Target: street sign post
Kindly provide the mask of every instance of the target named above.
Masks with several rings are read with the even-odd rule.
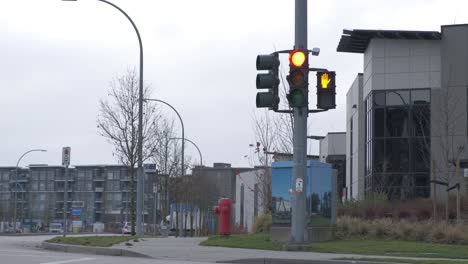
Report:
[[[71,148],[69,147],[63,147],[62,150],[62,164],[65,168],[65,174],[64,189],[64,193],[63,214],[63,219],[64,225],[63,223],[64,228],[63,237],[66,237],[67,229],[68,231],[67,220],[67,214],[68,208],[67,210],[68,200],[68,168],[70,164],[71,152]]]

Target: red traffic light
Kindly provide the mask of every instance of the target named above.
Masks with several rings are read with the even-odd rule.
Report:
[[[290,65],[291,65],[298,68],[303,67],[306,62],[307,57],[305,52],[301,50],[293,50],[289,55],[289,59]]]

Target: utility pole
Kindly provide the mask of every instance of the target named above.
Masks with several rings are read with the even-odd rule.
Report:
[[[64,190],[64,194],[63,219],[64,224],[63,237],[66,237],[67,231],[68,230],[67,223],[67,215],[68,207],[67,209],[68,197],[68,168],[70,164],[71,148],[69,147],[63,147],[62,152],[62,164],[65,168]]]
[[[293,149],[293,182],[292,213],[291,226],[290,243],[295,244],[301,244],[306,243],[308,239],[306,225],[306,194],[307,184],[306,180],[307,158],[307,128],[308,104],[304,107],[294,107]],[[307,0],[295,0],[295,42],[294,49],[307,50]],[[305,89],[305,98],[308,98],[308,89]]]

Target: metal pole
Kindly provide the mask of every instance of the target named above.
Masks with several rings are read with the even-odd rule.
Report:
[[[157,187],[155,183],[153,186],[154,203],[153,216],[153,234],[155,237],[156,233],[156,218],[157,202]]]
[[[203,159],[202,154],[198,146],[192,141],[186,138],[183,140],[187,141],[193,145],[198,151],[200,158],[200,166],[203,166]],[[170,138],[171,140],[176,139],[183,139],[181,138]]]
[[[183,177],[185,175],[184,154],[184,150],[185,146],[184,142],[185,140],[184,131],[184,124],[182,119],[179,113],[173,106],[166,102],[162,100],[156,99],[146,98],[143,100],[148,101],[153,101],[162,103],[170,107],[177,115],[180,121],[182,130],[182,137],[180,138],[184,139],[183,141],[182,139],[181,162],[181,173]]]
[[[16,232],[17,212],[17,192],[18,178],[19,164],[23,157],[32,152],[45,152],[48,150],[40,149],[32,149],[22,154],[18,160],[16,165],[15,168],[15,177],[13,183],[14,181],[14,207],[13,220],[13,224],[15,232]]]
[[[63,211],[64,209],[63,216],[64,228],[63,233],[63,237],[66,237],[67,232],[68,228],[67,218],[68,204],[68,165],[66,165],[65,168],[64,177],[65,175],[64,188],[64,202]]]
[[[307,138],[307,128],[308,106],[300,108],[294,108],[293,148],[293,185],[292,214],[291,227],[290,242],[296,244],[306,243],[308,239],[306,225],[306,204],[307,176],[306,172],[307,166],[306,162]],[[307,50],[307,0],[295,0],[295,49]],[[298,192],[295,188],[296,184],[301,178],[303,182],[303,191]],[[308,98],[308,90],[305,94],[306,98]]]
[[[140,68],[139,75],[139,109],[138,118],[139,122],[138,124],[137,147],[137,166],[138,164],[137,173],[137,215],[136,232],[138,236],[143,235],[143,227],[142,223],[143,219],[144,186],[143,156],[143,124],[142,126],[143,118],[143,48],[140,34],[134,22],[121,8],[114,4],[108,1],[104,0],[96,0],[105,3],[115,8],[121,12],[129,21],[132,25],[137,35],[139,44],[140,52],[139,64]],[[77,1],[75,0],[61,0],[64,1]]]

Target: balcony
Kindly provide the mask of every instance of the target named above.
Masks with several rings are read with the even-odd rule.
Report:
[[[96,187],[95,190],[95,192],[104,192],[104,188],[102,187]]]
[[[94,176],[93,181],[105,181],[104,177],[95,177]]]

